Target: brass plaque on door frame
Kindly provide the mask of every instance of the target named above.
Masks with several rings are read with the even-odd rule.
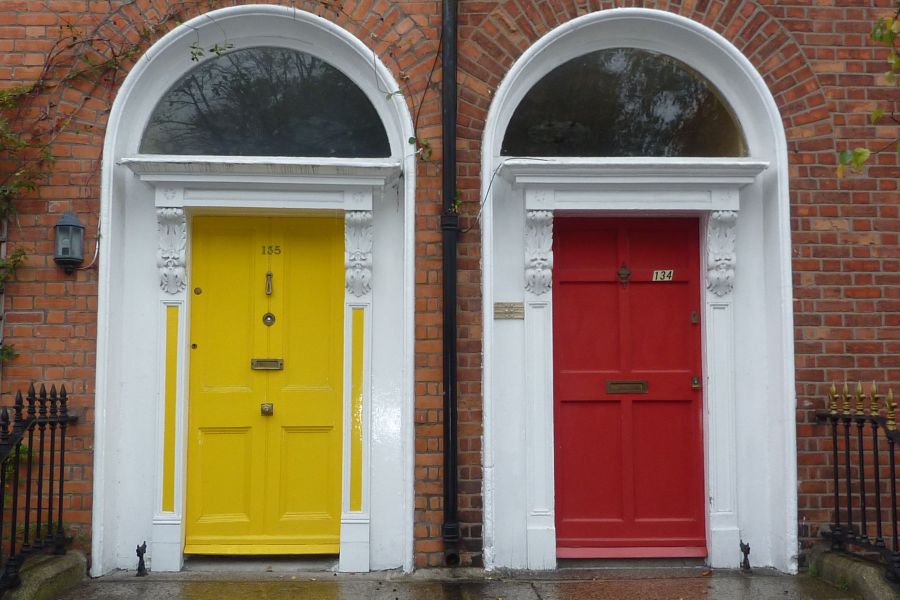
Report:
[[[645,380],[610,380],[606,382],[606,392],[609,394],[644,394],[648,392],[648,382]]]
[[[525,310],[524,303],[520,302],[496,302],[494,305],[494,320],[524,320],[525,316]]]

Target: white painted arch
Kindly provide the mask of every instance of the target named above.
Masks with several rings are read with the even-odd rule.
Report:
[[[484,426],[485,562],[488,567],[550,569],[556,565],[553,506],[552,427],[541,426],[552,413],[552,341],[538,347],[528,341],[536,335],[548,336],[546,319],[538,325],[528,317],[538,308],[547,314],[552,292],[540,300],[525,289],[524,260],[526,229],[526,209],[574,210],[584,214],[694,214],[710,225],[710,235],[718,235],[722,223],[734,223],[729,216],[713,215],[714,207],[691,206],[679,211],[668,196],[642,205],[641,186],[675,183],[692,191],[709,192],[710,174],[724,167],[715,160],[687,160],[689,173],[682,172],[677,159],[634,159],[510,160],[499,155],[503,135],[515,109],[530,88],[555,67],[585,53],[608,48],[632,47],[668,54],[707,77],[731,107],[744,132],[750,157],[731,166],[755,163],[767,167],[747,183],[733,181],[737,208],[735,286],[726,304],[707,301],[704,346],[705,399],[709,558],[711,566],[732,567],[738,564],[737,536],[750,543],[752,563],[795,573],[797,566],[797,497],[788,171],[785,136],[778,108],[762,77],[740,51],[716,32],[687,18],[657,10],[631,8],[601,11],[576,18],[554,29],[529,48],[506,74],[491,103],[483,141],[482,190],[485,201],[482,223],[484,340]],[[722,414],[714,419],[710,372],[726,370],[724,382],[732,398],[724,429],[708,427],[710,422],[723,423]],[[711,464],[724,460],[733,467],[734,504],[718,514],[720,482],[710,480]],[[494,305],[502,302],[525,303],[525,320],[494,320]],[[727,308],[725,323],[727,328],[711,325],[719,308]],[[531,500],[542,495],[546,508]]]
[[[413,568],[412,554],[414,226],[415,159],[406,141],[415,134],[405,100],[385,92],[400,89],[389,70],[366,46],[346,30],[316,15],[284,6],[248,5],[215,10],[182,24],[158,41],[142,56],[123,83],[111,110],[105,141],[102,173],[94,458],[94,482],[91,574],[97,576],[118,568],[135,568],[135,545],[146,540],[151,549],[161,522],[155,484],[160,472],[160,340],[157,211],[161,197],[169,198],[188,189],[213,190],[228,201],[206,200],[203,211],[275,211],[322,210],[328,204],[316,195],[370,202],[374,236],[370,329],[371,354],[368,394],[371,427],[367,438],[369,498],[366,535],[367,550],[366,569]],[[317,55],[342,71],[367,94],[386,128],[392,155],[385,160],[219,157],[148,157],[138,154],[141,136],[155,105],[168,88],[197,63],[191,61],[191,46],[196,43],[205,48],[224,42],[236,49],[257,46],[281,46]],[[176,514],[181,505],[183,490],[176,484]],[[184,426],[179,428],[176,449],[183,448]],[[179,545],[178,533],[158,542]],[[177,455],[177,469],[184,469],[183,451]],[[188,408],[181,391],[180,417]],[[200,204],[183,209],[188,218]],[[347,203],[338,209],[358,210]],[[179,375],[184,390],[184,368]]]

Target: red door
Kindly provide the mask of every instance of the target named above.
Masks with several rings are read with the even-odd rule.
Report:
[[[706,556],[701,398],[699,236],[697,219],[615,219],[559,218],[554,225],[553,317],[554,321],[554,409],[557,547],[559,557]]]

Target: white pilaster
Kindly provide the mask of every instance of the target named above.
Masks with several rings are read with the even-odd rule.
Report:
[[[343,431],[343,473],[339,568],[343,572],[368,572],[370,568],[370,514],[371,462],[370,458],[371,404],[370,385],[372,334],[371,316],[373,271],[373,214],[371,210],[347,210],[345,214],[345,281],[344,360],[344,408]],[[354,364],[354,311],[363,310],[362,405],[361,409],[362,435],[361,469],[362,501],[358,511],[351,506],[351,475],[353,470],[351,445],[353,432],[353,405],[352,390],[353,374],[360,366]]]
[[[527,512],[526,523],[527,565],[529,569],[552,569],[556,567],[556,544],[553,465],[553,383],[552,358],[552,271],[553,265],[552,242],[553,212],[546,210],[527,210],[526,214],[525,235],[525,376]]]
[[[737,211],[712,211],[707,218],[706,252],[707,262],[705,303],[707,344],[705,372],[707,376],[706,392],[708,449],[709,563],[711,567],[736,568],[740,563],[737,483],[738,479],[735,441],[735,405],[734,310],[733,303],[736,259],[735,238]]]
[[[185,415],[184,377],[186,372],[184,345],[186,337],[186,269],[187,223],[183,208],[157,208],[158,241],[157,262],[160,284],[158,310],[158,342],[156,451],[158,459],[156,463],[154,512],[149,556],[151,569],[157,572],[180,571],[182,566],[184,471],[183,467]],[[179,312],[176,344],[175,403],[172,476],[173,480],[173,506],[168,511],[163,505],[167,392],[167,364],[168,337],[167,314],[172,306]]]

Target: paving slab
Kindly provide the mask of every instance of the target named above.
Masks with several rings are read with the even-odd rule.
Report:
[[[391,573],[360,576],[331,574],[242,573],[238,574],[206,573],[159,574],[137,579],[132,573],[118,573],[90,581],[61,596],[58,600],[609,600],[857,600],[857,596],[806,575],[786,576],[768,572],[749,574],[730,572],[695,571],[662,573],[654,570],[649,572],[613,573],[600,571],[554,572],[550,574],[500,575],[489,573],[456,577],[451,573],[435,573],[431,580],[427,571],[409,575]]]

